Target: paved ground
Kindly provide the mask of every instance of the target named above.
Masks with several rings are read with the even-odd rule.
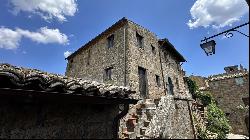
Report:
[[[250,138],[244,135],[232,134],[231,133],[227,135],[227,139],[248,139]]]

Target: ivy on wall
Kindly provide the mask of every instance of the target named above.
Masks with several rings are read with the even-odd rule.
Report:
[[[206,128],[203,128],[201,124],[197,124],[198,137],[202,139],[224,139],[226,138],[226,134],[228,134],[230,129],[230,126],[226,117],[225,116],[224,112],[218,107],[214,99],[211,94],[207,91],[203,92],[198,90],[198,88],[195,82],[189,78],[187,78],[185,79],[188,85],[189,90],[192,95],[194,99],[196,99],[200,100],[204,107],[207,107],[207,119],[208,125],[207,123]],[[194,121],[198,123],[198,122],[194,120]],[[194,119],[196,119],[195,116]]]

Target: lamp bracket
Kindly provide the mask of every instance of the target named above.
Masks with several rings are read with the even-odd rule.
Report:
[[[238,30],[235,30],[241,27],[245,26],[249,24],[249,22],[243,24],[230,29],[217,34],[209,37],[208,38],[206,37],[202,40],[200,41],[203,42],[205,41],[206,42],[210,39],[223,34],[225,35],[225,37],[229,38],[233,37],[233,33],[231,32],[237,32],[249,38],[249,35],[243,33]]]

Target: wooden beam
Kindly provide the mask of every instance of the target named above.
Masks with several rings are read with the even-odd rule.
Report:
[[[12,99],[14,98],[20,100],[28,99],[36,101],[49,102],[55,102],[70,103],[75,102],[73,103],[92,104],[136,104],[138,100],[130,99],[125,99],[108,97],[88,96],[87,94],[85,95],[74,94],[62,93],[55,92],[37,91],[32,90],[16,89],[4,88],[0,88],[0,96],[2,99],[5,98]]]

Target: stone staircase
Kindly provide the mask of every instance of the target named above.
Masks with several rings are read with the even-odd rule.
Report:
[[[146,100],[142,101],[131,107],[129,111],[127,116],[121,121],[120,129],[120,133],[119,137],[122,139],[142,139],[146,138],[145,133],[146,130],[155,112],[156,106],[156,105],[153,99],[144,99]]]

